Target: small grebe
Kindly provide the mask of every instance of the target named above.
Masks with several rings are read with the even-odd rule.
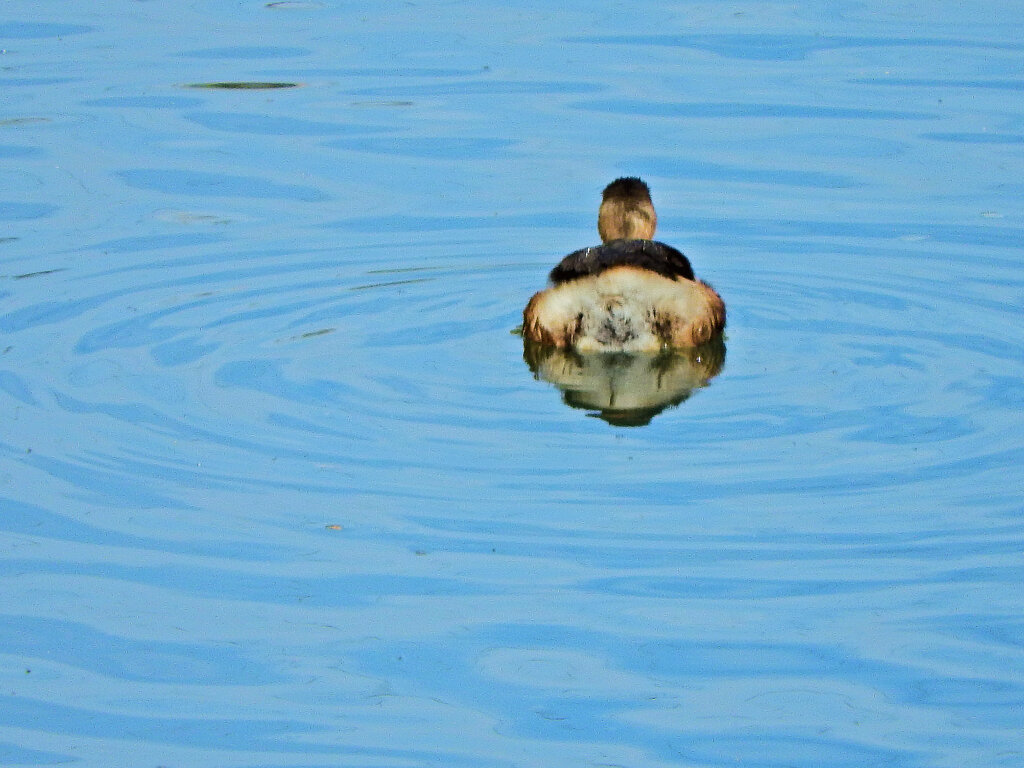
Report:
[[[549,274],[553,286],[534,295],[525,308],[523,331],[525,339],[547,345],[593,352],[618,351],[635,352],[695,346],[708,342],[725,327],[725,306],[718,294],[708,285],[695,279],[688,259],[676,249],[653,240],[657,219],[647,185],[638,178],[619,178],[604,188],[597,226],[603,245],[570,253]]]

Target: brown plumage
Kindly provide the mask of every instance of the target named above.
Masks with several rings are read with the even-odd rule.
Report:
[[[638,178],[620,178],[605,187],[598,217],[598,229],[604,244],[572,253],[551,271],[552,287],[535,294],[524,309],[523,334],[528,340],[558,347],[569,347],[584,351],[645,351],[701,345],[725,329],[725,307],[719,295],[707,284],[695,279],[688,260],[678,250],[652,240],[658,220],[646,184]]]
[[[603,243],[619,239],[653,239],[657,224],[657,217],[650,195],[648,186],[641,179],[633,177],[624,177],[614,181],[604,189],[598,217],[598,231]]]

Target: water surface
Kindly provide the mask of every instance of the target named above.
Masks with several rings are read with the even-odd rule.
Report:
[[[426,3],[76,4],[44,1],[0,10],[0,402],[5,423],[0,442],[0,764],[258,768],[350,766],[1020,766],[1024,752],[1022,395],[1022,28],[1000,3],[946,9],[866,3],[758,4]],[[640,425],[617,425],[533,372],[514,333],[522,307],[560,255],[593,243],[600,188],[618,174],[643,175],[659,207],[660,238],[682,249],[730,308],[723,367]]]

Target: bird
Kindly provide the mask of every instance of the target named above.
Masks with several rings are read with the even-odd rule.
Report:
[[[647,184],[638,177],[621,177],[606,185],[598,213],[598,231],[603,244],[569,253],[549,274],[550,286],[532,296],[523,312],[523,336],[527,341],[584,352],[650,352],[703,345],[723,332],[726,321],[725,305],[718,293],[708,284],[696,278],[686,256],[674,248],[653,239],[658,221]]]

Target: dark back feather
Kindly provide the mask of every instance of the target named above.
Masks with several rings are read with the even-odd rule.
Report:
[[[568,255],[550,272],[550,279],[555,285],[583,277],[598,274],[612,267],[628,265],[653,271],[671,279],[694,280],[694,274],[688,258],[679,251],[661,242],[650,240],[635,239],[631,240],[614,240],[603,245],[579,250]]]

